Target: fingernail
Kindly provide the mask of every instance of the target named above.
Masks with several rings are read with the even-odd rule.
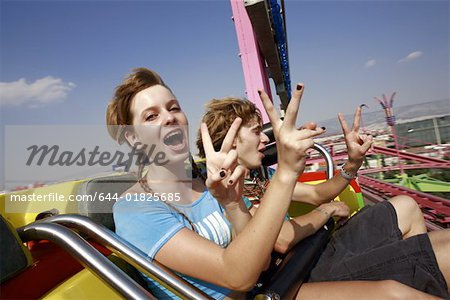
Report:
[[[233,184],[233,180],[229,180],[228,184],[229,183],[231,186]]]
[[[261,91],[261,90],[259,90],[257,91],[260,96],[262,92]]]
[[[321,127],[321,129],[326,130],[326,127]]]
[[[223,177],[221,178],[225,177],[226,173],[224,170],[221,170],[220,173],[220,177]]]
[[[298,84],[297,85],[296,89],[299,91],[303,90],[302,89],[302,85]]]

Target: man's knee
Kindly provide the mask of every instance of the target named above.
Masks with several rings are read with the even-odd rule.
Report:
[[[411,197],[406,195],[400,195],[392,198],[389,201],[393,204],[397,211],[399,211],[403,213],[411,214],[415,214],[420,213],[421,215],[421,211],[419,206],[415,200]]]
[[[402,233],[404,238],[419,234],[426,232],[425,222],[422,211],[416,201],[412,198],[408,196],[404,195],[400,195],[392,198],[389,200],[394,207],[396,211],[398,219],[398,225]]]

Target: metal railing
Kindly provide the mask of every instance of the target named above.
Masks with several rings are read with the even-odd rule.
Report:
[[[327,179],[331,179],[333,177],[335,168],[334,166],[333,159],[331,155],[323,145],[316,143],[314,143],[314,149],[320,153],[324,158],[326,162],[326,167]]]
[[[78,215],[59,215],[44,219],[43,222],[60,224],[68,227],[77,229],[83,234],[88,236],[105,247],[143,273],[161,284],[179,297],[189,299],[211,299],[210,297],[178,276],[170,270],[154,260],[149,259],[146,254],[111,231],[102,225],[98,224],[87,217]]]
[[[75,232],[61,225],[43,222],[36,222],[17,229],[19,235],[23,242],[34,240],[46,239],[53,242],[65,250],[85,267],[92,271],[97,276],[101,279],[108,285],[119,293],[124,297],[128,299],[157,299],[132,279],[123,271],[115,265]]]

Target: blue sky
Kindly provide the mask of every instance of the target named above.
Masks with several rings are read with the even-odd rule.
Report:
[[[200,117],[204,102],[214,97],[244,96],[244,86],[229,1],[1,1],[1,83],[10,86],[21,78],[25,79],[27,89],[40,78],[43,90],[24,95],[16,90],[7,100],[2,92],[2,124],[102,124],[105,106],[112,94],[114,87],[133,67],[147,66],[161,73],[183,103],[192,123],[196,123]],[[449,97],[449,1],[291,1],[286,2],[291,76],[294,81],[306,82],[306,90],[302,107],[302,119],[321,120],[335,116],[338,111],[351,112],[355,106],[365,101],[375,109],[374,96],[397,91],[396,105],[425,102]],[[54,99],[36,100],[46,88],[59,90]],[[412,53],[412,59],[398,62]]]
[[[244,85],[230,3],[226,1],[1,1],[1,125],[64,124],[103,124],[105,108],[117,84],[134,67],[146,66],[159,72],[177,95],[189,117],[192,130],[196,130],[206,101],[215,97],[244,96]],[[396,106],[449,98],[449,15],[449,1],[302,1],[286,0],[286,6],[291,78],[296,82],[304,82],[306,86],[300,114],[300,122],[333,118],[338,112],[351,113],[358,104],[368,103],[371,111],[379,109],[372,97],[397,91]]]

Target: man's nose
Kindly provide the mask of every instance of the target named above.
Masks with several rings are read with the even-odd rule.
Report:
[[[267,144],[270,140],[268,136],[263,132],[261,132],[260,137],[260,141],[265,144]]]

